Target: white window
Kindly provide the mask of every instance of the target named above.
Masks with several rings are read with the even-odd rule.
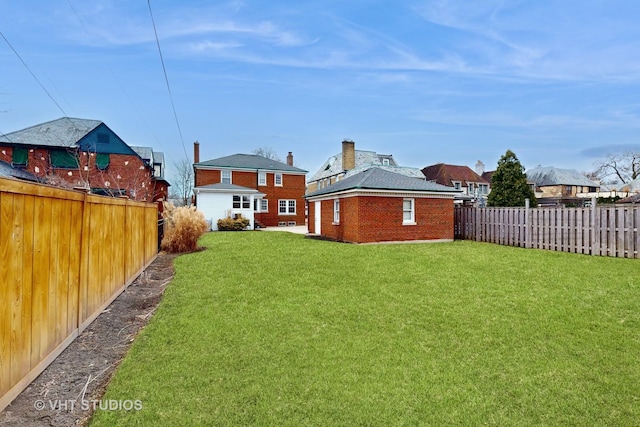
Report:
[[[488,194],[488,185],[486,184],[479,184],[479,194],[484,195]]]
[[[283,177],[281,173],[275,173],[274,176],[274,185],[277,186],[282,186],[283,184]]]
[[[383,158],[382,161],[382,165],[389,165],[389,159],[387,158]]]
[[[251,205],[250,204],[250,198],[249,196],[233,195],[233,208],[236,209],[250,209]]]
[[[474,185],[473,183],[469,183],[468,186],[468,193],[469,195],[473,195],[474,193]]]
[[[339,224],[340,222],[340,201],[341,200],[337,199],[335,200],[334,201],[334,221],[332,221],[336,224]]]
[[[231,171],[227,170],[222,170],[221,173],[221,183],[230,184],[232,183],[232,178]]]
[[[414,199],[403,199],[403,224],[415,224],[415,211],[414,207],[415,203]]]
[[[279,208],[278,213],[282,215],[288,215],[295,214],[296,212],[296,201],[294,200],[287,200],[281,199],[283,200],[279,200],[279,204],[278,206]]]
[[[268,200],[266,199],[260,199],[260,212],[268,212]]]
[[[258,175],[258,185],[261,186],[266,186],[267,184],[266,177],[266,173],[264,172],[259,172]]]

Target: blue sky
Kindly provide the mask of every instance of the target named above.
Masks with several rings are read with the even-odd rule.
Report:
[[[422,167],[439,162],[472,166],[480,159],[492,170],[505,150],[512,149],[528,169],[539,165],[591,170],[594,162],[610,153],[628,149],[640,150],[640,2],[628,0],[446,1],[276,1],[150,1],[181,132],[180,136],[165,82],[147,1],[121,0],[0,1],[0,30],[41,83],[35,80],[4,40],[0,38],[0,132],[6,133],[64,116],[102,120],[130,145],[147,145],[166,153],[168,164],[192,154],[193,140],[201,143],[201,161],[270,146],[283,158],[292,150],[296,165],[314,173],[329,156],[339,152],[343,138],[356,141],[356,148],[394,155],[400,165]]]

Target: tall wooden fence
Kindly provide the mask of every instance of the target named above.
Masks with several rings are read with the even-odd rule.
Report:
[[[594,203],[590,208],[484,208],[464,207],[455,209],[454,232],[455,238],[495,243],[506,245],[603,256],[635,258],[640,258],[640,205],[602,205],[597,207]]]
[[[0,178],[0,411],[4,408],[60,354],[140,273],[157,256],[157,205],[87,194]]]

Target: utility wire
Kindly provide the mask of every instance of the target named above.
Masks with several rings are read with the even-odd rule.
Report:
[[[152,23],[157,44],[159,54],[165,79],[166,84],[176,123],[180,137],[185,156],[188,161],[189,159],[180,126],[171,90],[165,65],[160,45],[156,27],[152,11],[151,4],[150,0],[147,0],[148,5]]]
[[[0,30],[0,35],[18,58],[31,75],[37,82],[43,90],[47,95],[54,103],[63,114],[63,116],[67,117],[67,114],[57,101],[53,97],[46,88],[32,71],[20,55]]]
[[[17,51],[5,36],[1,30],[0,35],[4,40],[20,61],[40,86],[42,89],[53,102],[57,107],[63,114],[63,118],[65,118],[78,133],[82,133],[82,132],[69,117],[65,111],[50,93]],[[64,143],[65,141],[59,140]],[[7,136],[5,133],[5,137]]]

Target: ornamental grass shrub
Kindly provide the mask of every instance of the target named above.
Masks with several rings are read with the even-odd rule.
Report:
[[[238,218],[231,218],[231,216],[227,216],[226,218],[220,219],[217,222],[217,227],[219,231],[240,231],[245,230],[250,223],[250,220],[240,215]]]
[[[176,207],[169,203],[164,203],[163,217],[165,221],[165,229],[163,238],[161,244],[161,249],[169,253],[174,253],[191,252],[197,250],[197,241],[203,234],[209,230],[209,225],[202,212],[198,211],[195,207]]]

